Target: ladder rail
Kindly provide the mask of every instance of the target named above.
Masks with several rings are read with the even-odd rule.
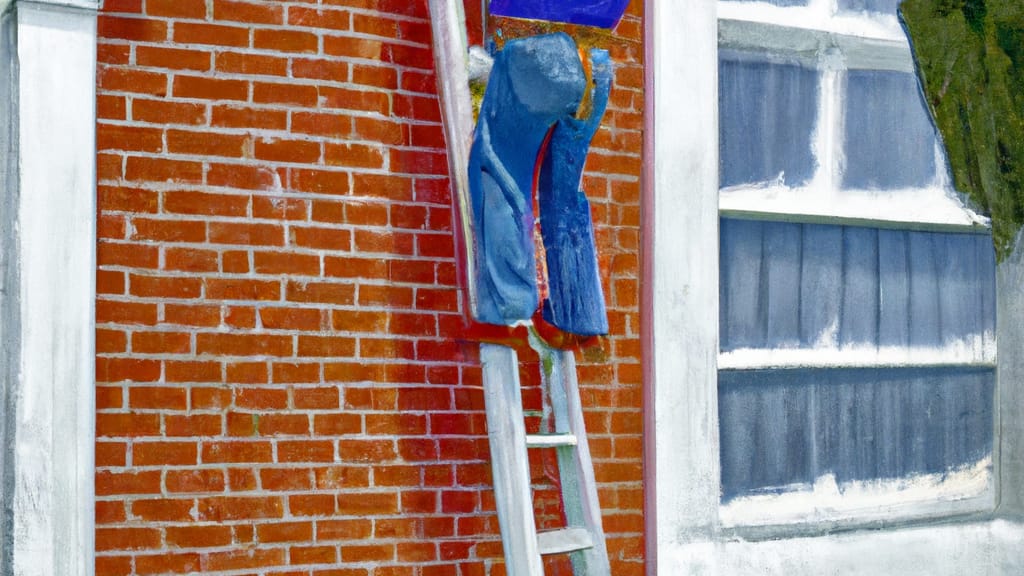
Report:
[[[557,449],[563,503],[567,525],[571,527],[583,527],[592,535],[593,547],[574,552],[571,556],[575,576],[610,576],[610,569],[595,476],[586,433],[583,410],[578,384],[575,357],[572,351],[557,350],[548,346],[531,333],[531,346],[541,355],[542,379],[551,402],[556,433],[573,435],[578,439],[575,447],[564,446]]]
[[[532,504],[532,499],[526,437],[518,372],[518,359],[514,349],[502,345],[482,344],[480,349],[494,491],[507,571],[510,576],[544,576],[538,544],[536,523]]]

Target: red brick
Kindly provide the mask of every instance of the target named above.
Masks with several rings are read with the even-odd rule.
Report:
[[[137,471],[121,473],[116,473],[104,471],[98,471],[95,478],[95,486],[96,494],[100,496],[137,494],[159,494],[161,471]]]
[[[393,492],[360,492],[356,493],[344,493],[338,494],[338,512],[346,516],[376,516],[393,515],[398,512],[398,496]]]
[[[265,414],[260,417],[258,425],[260,435],[266,436],[289,435],[308,435],[310,428],[309,416],[302,414]]]
[[[328,441],[300,440],[298,441],[279,441],[277,445],[277,457],[279,462],[334,462],[334,447],[332,442]]]
[[[98,151],[115,150],[134,152],[143,152],[158,153],[163,150],[163,139],[162,130],[155,128],[107,124],[100,124],[97,128],[97,147]]]
[[[371,537],[372,525],[371,520],[367,519],[351,519],[347,520],[326,520],[318,522],[316,528],[316,537],[317,541],[343,540],[366,540]]]
[[[98,85],[102,90],[116,92],[124,92],[157,96],[165,96],[167,92],[168,80],[166,75],[162,73],[143,71],[112,66],[106,66],[100,65],[98,69]]]
[[[384,167],[384,155],[382,150],[376,146],[349,143],[341,144],[328,143],[325,148],[325,161],[328,165],[355,168],[378,169]]]
[[[328,494],[311,494],[307,495],[294,495],[289,497],[289,507],[292,514],[296,516],[329,516],[334,514],[336,510],[335,503],[335,496]]]
[[[291,363],[275,363],[272,368],[272,380],[276,383],[316,383],[320,381],[320,365],[313,363],[309,364]]]
[[[302,199],[272,196],[257,196],[253,198],[253,216],[257,218],[263,218],[285,220],[306,220],[308,212],[308,202]]]
[[[235,47],[249,47],[249,30],[244,27],[218,25],[203,23],[194,23],[176,22],[174,29],[174,42],[182,44],[193,44]]]
[[[119,382],[124,381],[151,382],[159,379],[161,370],[159,361],[128,358],[115,358],[97,357],[96,362],[96,377],[98,382]]]
[[[314,336],[300,335],[298,343],[297,355],[307,357],[351,357],[355,355],[356,347],[356,341],[354,338],[329,336]]]
[[[291,187],[298,191],[323,194],[344,195],[349,194],[349,187],[347,173],[301,168],[296,168],[291,170],[289,183]]]
[[[206,123],[206,105],[180,102],[172,102],[161,100],[148,100],[137,98],[132,101],[132,119],[137,121],[153,123],[198,125]]]
[[[106,323],[152,325],[156,324],[157,314],[157,304],[120,302],[107,300],[98,300],[96,304],[96,321],[100,324]]]
[[[288,71],[288,59],[280,57],[260,54],[256,54],[232,52],[220,52],[216,58],[216,69],[223,72],[240,74],[257,75],[286,76]]]
[[[398,76],[397,71],[393,68],[382,66],[378,66],[359,64],[355,64],[352,68],[352,83],[370,87],[380,88],[394,90],[398,88]],[[413,73],[411,72],[405,72],[403,76]]]
[[[259,471],[261,485],[264,490],[269,490],[278,492],[308,490],[311,488],[312,484],[309,471],[289,467],[285,469],[272,469],[264,468]]]
[[[155,499],[153,500],[134,500],[131,505],[132,515],[142,520],[152,522],[184,522],[193,520],[190,512],[193,506],[193,500],[188,500]]]
[[[259,224],[213,222],[209,223],[209,242],[220,244],[231,244],[253,246],[283,246],[285,237],[283,226],[272,224]]]
[[[168,545],[181,548],[195,548],[225,546],[232,543],[232,534],[230,526],[170,526],[165,529],[165,538]]]
[[[320,91],[321,99],[321,105],[325,108],[332,108],[377,113],[383,115],[388,115],[390,111],[390,100],[387,93],[381,91],[359,90],[348,88],[322,87]]]
[[[313,524],[310,522],[290,522],[286,523],[262,524],[257,526],[257,537],[261,543],[300,542],[311,541],[313,533]]]
[[[337,562],[337,551],[335,547],[331,546],[292,546],[290,549],[290,564],[294,565],[311,564],[331,564]]]
[[[185,183],[201,183],[203,176],[203,168],[201,163],[183,160],[174,160],[163,158],[156,158],[129,156],[126,163],[125,178],[130,181],[166,182]]]
[[[353,119],[351,115],[325,112],[313,112],[297,111],[292,114],[292,132],[338,139],[350,138],[353,132]]]
[[[316,79],[337,82],[344,82],[348,79],[349,63],[332,59],[305,59],[295,58],[292,63],[292,75],[296,78]]]
[[[246,107],[235,105],[212,105],[211,122],[212,126],[252,129],[260,128],[281,130],[287,126],[288,116],[287,111]],[[246,185],[246,188],[269,188],[273,182],[273,178],[264,185],[256,187]],[[263,172],[261,168],[249,168],[254,171]]]
[[[125,274],[121,272],[98,270],[96,272],[96,292],[100,294],[125,294]],[[97,349],[97,352],[122,352],[120,351],[110,351],[110,349]]]
[[[245,81],[237,80],[178,75],[174,79],[172,91],[175,97],[214,100],[247,100],[249,88]]]
[[[319,256],[304,254],[299,254],[283,252],[254,252],[254,265],[256,272],[264,274],[284,274],[296,276],[320,276],[321,265]]]
[[[231,135],[206,132],[199,132],[176,130],[167,130],[166,137],[168,151],[173,154],[197,155],[214,156],[228,158],[242,158],[249,138],[241,135]]]
[[[234,21],[247,24],[283,24],[283,7],[279,6],[227,0],[213,0],[214,20],[229,21]]]
[[[205,0],[146,0],[146,14],[153,16],[158,16],[172,18],[201,19],[206,18],[207,13]]]
[[[180,299],[198,298],[201,294],[202,288],[202,282],[200,278],[177,277],[147,276],[133,274],[129,276],[130,286],[130,293],[135,296]]]
[[[164,305],[164,313],[166,324],[175,324],[191,326],[208,327],[215,327],[220,325],[220,308],[214,306],[180,305],[168,303]]]
[[[175,70],[209,71],[211,66],[211,53],[203,50],[176,48],[170,48],[163,46],[136,46],[136,62],[139,66]],[[133,112],[136,107],[133,103]]]
[[[314,430],[318,436],[336,436],[352,434],[358,434],[363,431],[362,418],[357,414],[316,414],[314,422]]]
[[[164,361],[164,379],[168,382],[221,382],[221,365],[219,362],[201,361],[168,361]]]
[[[320,387],[309,389],[297,388],[294,392],[294,404],[297,409],[337,409],[339,406],[339,394],[337,389],[333,387]]]
[[[239,356],[263,355],[278,356],[287,356],[292,354],[292,342],[290,337],[284,336],[258,335],[226,334],[198,334],[196,342],[196,353],[201,354],[219,354]]]
[[[97,22],[97,35],[106,39],[116,39],[147,42],[161,42],[167,40],[167,22],[142,18],[133,18],[117,17],[101,13]]]
[[[294,84],[296,83],[278,83],[257,82],[253,83],[253,102],[263,104],[279,104],[308,107],[314,107],[318,104],[319,92],[317,86]]]
[[[315,163],[319,160],[321,153],[319,143],[305,140],[275,139],[260,138],[255,141],[255,158],[262,160],[298,163]]]
[[[348,545],[342,546],[342,561],[354,563],[367,562],[383,562],[393,560],[395,552],[395,544],[368,544],[366,545]]]
[[[319,42],[317,36],[311,33],[292,30],[268,29],[256,28],[253,34],[253,47],[260,49],[268,49],[286,52],[294,52],[317,53]]]
[[[205,222],[192,220],[170,220],[143,218],[134,218],[132,222],[134,232],[131,239],[170,242],[191,242],[195,243],[204,242],[207,236]]]
[[[291,302],[314,303],[341,305],[350,305],[354,303],[355,285],[347,284],[320,282],[302,282],[289,280],[286,287],[286,299]]]
[[[183,388],[163,387],[156,386],[152,387],[140,387],[134,386],[129,388],[129,407],[138,409],[184,410],[187,406],[187,393]]]
[[[96,467],[105,467],[109,466],[116,467],[123,467],[127,461],[127,444],[123,442],[107,442],[97,441],[95,447]],[[157,476],[157,490],[159,490],[159,476]]]
[[[207,463],[247,463],[268,462],[272,461],[272,447],[269,442],[237,441],[227,441],[223,442],[210,442],[204,443],[202,451],[202,462]]]
[[[216,251],[187,248],[181,248],[167,247],[164,253],[164,269],[168,270],[190,272],[218,272],[218,255]]]
[[[205,556],[203,566],[206,571],[222,571],[252,569],[259,569],[285,564],[285,550],[281,548],[268,548],[266,549],[254,549],[219,552],[212,552]]]
[[[264,383],[268,382],[268,367],[267,363],[261,362],[236,362],[227,364],[227,381],[234,383]]]
[[[166,414],[164,418],[165,426],[165,435],[169,437],[189,437],[216,436],[222,434],[222,424],[220,415],[210,414],[180,415]]]
[[[161,531],[157,528],[97,528],[96,533],[96,551],[153,549],[159,547],[161,542]]]

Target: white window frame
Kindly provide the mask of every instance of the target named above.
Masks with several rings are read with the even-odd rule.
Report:
[[[997,267],[997,402],[994,453],[996,507],[993,512],[958,518],[943,517],[941,525],[915,520],[880,521],[871,527],[888,529],[835,533],[826,525],[780,533],[738,535],[721,524],[717,394],[719,246],[718,133],[718,34],[717,3],[709,0],[646,0],[648,88],[645,209],[645,287],[642,322],[648,363],[645,461],[648,574],[819,574],[826,565],[833,574],[974,574],[980,566],[993,567],[991,574],[1013,574],[1024,570],[1024,554],[1018,544],[1024,536],[1024,493],[1019,489],[1024,476],[1024,322],[1024,249]]]

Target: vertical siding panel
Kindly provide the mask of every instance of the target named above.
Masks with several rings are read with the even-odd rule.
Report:
[[[956,234],[946,234],[934,237],[936,244],[938,284],[941,288],[938,293],[940,314],[941,340],[942,344],[952,344],[968,336],[980,333],[978,306],[979,286],[975,280],[977,263],[974,256],[975,244],[971,236]]]
[[[939,345],[941,330],[939,310],[939,290],[937,270],[935,239],[932,234],[910,234],[909,242],[910,246],[909,257],[910,273],[910,345],[916,347],[933,347]]]
[[[800,341],[800,323],[799,312],[800,308],[801,226],[783,223],[764,223],[764,255],[766,275],[767,325],[766,329],[768,346],[789,347],[797,346]]]
[[[801,334],[802,343],[806,346],[813,346],[821,340],[834,343],[835,333],[838,329],[839,314],[842,292],[842,281],[841,274],[837,273],[836,260],[842,253],[842,228],[834,226],[805,225],[803,232],[803,261],[800,292],[801,304],[800,312]]]
[[[721,273],[722,277],[720,297],[722,302],[721,329],[721,348],[725,350],[749,347],[763,347],[765,343],[763,313],[762,248],[763,226],[761,222],[723,219],[721,229]]]
[[[904,231],[880,230],[878,234],[879,270],[879,344],[883,346],[905,346],[909,344],[910,272],[910,264],[908,260],[908,233]]]
[[[841,307],[840,338],[840,345],[874,344],[878,341],[879,281],[878,234],[877,229],[854,227],[844,227],[843,232],[843,294]]]

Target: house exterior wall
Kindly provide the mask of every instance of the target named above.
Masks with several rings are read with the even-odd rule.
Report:
[[[107,0],[99,18],[97,97],[98,245],[96,324],[96,574],[101,575],[185,573],[380,576],[504,574],[492,493],[477,345],[468,339],[459,287],[454,215],[437,94],[426,0]],[[614,575],[643,574],[639,306],[640,179],[643,106],[642,2],[635,0],[614,34],[601,39],[617,66],[609,110],[593,145],[583,185],[592,203],[611,330],[599,349],[581,357],[580,383]],[[532,461],[542,525],[557,523],[554,459],[542,454]],[[539,408],[537,357],[522,348],[526,408]],[[551,573],[569,573],[555,560]]]

